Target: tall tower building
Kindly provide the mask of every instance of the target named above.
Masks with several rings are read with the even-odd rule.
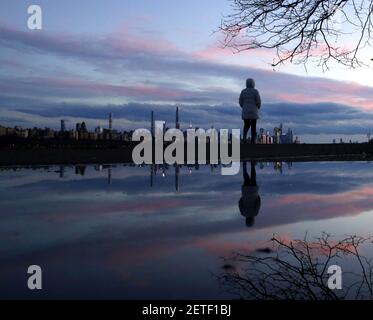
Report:
[[[153,187],[154,173],[155,173],[154,164],[151,164],[150,168],[151,170],[151,172],[150,179],[151,177],[150,182],[150,187]]]
[[[176,116],[175,127],[176,129],[180,129],[179,116],[179,109],[177,106],[176,111]]]
[[[108,184],[111,185],[112,183],[112,170],[111,166],[109,166],[108,171]]]
[[[293,133],[291,129],[289,128],[288,127],[287,138],[287,144],[292,144],[293,142]]]
[[[112,131],[113,117],[113,115],[111,111],[109,114],[109,127],[110,133]]]
[[[65,120],[61,120],[61,126],[60,130],[61,132],[65,132],[66,131]]]
[[[154,111],[151,111],[151,133],[153,138],[155,135],[155,128],[154,115]]]
[[[179,179],[180,169],[180,165],[176,164],[175,169],[175,190],[178,191],[179,191]]]

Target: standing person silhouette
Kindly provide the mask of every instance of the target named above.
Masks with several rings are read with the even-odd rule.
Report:
[[[239,103],[242,109],[242,118],[244,122],[243,137],[243,142],[246,143],[247,141],[247,134],[251,126],[251,143],[255,145],[256,139],[256,124],[259,117],[259,110],[261,106],[261,98],[259,93],[257,89],[255,89],[255,81],[250,78],[246,80],[246,87],[241,93],[239,99]]]

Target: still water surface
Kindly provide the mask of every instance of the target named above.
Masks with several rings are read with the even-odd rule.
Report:
[[[149,298],[177,299],[181,298],[208,299],[236,298],[216,279],[226,265],[222,258],[241,251],[252,252],[272,246],[270,240],[275,233],[285,239],[314,238],[326,231],[337,238],[355,234],[366,236],[372,235],[373,215],[373,172],[371,162],[320,162],[316,163],[267,163],[247,164],[246,175],[242,169],[237,176],[221,176],[219,167],[203,166],[196,168],[181,167],[157,168],[124,165],[106,166],[62,166],[31,168],[0,169],[0,298],[124,298],[128,299]],[[43,272],[43,290],[36,292],[27,289],[27,267],[32,264],[41,265]]]

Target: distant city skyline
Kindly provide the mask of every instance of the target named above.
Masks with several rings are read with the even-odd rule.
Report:
[[[114,117],[113,112],[109,112],[107,126],[103,125],[88,127],[85,120],[76,123],[67,128],[65,119],[60,119],[60,127],[57,129],[46,127],[39,128],[35,126],[25,128],[16,124],[14,127],[6,127],[0,124],[0,136],[16,136],[24,138],[29,138],[39,136],[44,136],[48,138],[59,137],[62,133],[67,139],[110,140],[115,140],[130,141],[133,129],[116,130],[113,125]],[[260,144],[273,144],[308,143],[308,141],[301,141],[300,136],[295,134],[292,128],[288,127],[286,132],[282,122],[280,125],[273,128],[273,130],[268,130],[261,127],[257,132],[256,141]],[[200,127],[194,127],[191,120],[188,125],[184,120],[184,125],[181,125],[179,111],[179,107],[176,107],[175,122],[175,128],[185,132],[188,129],[196,129]],[[163,121],[163,131],[174,127],[168,126],[168,122],[162,120],[156,120],[153,109],[150,113],[150,121],[148,129],[154,136],[155,124],[158,121]],[[341,135],[338,139],[339,144],[347,142],[354,143],[371,141],[371,131],[369,130],[365,136],[365,140],[361,141],[357,140],[353,140],[351,135]],[[310,141],[313,143],[337,143],[337,139],[334,138],[330,141]],[[201,127],[203,129],[214,128],[213,124],[209,127],[205,128]],[[144,129],[148,128],[145,124]],[[218,130],[223,128],[215,128]]]

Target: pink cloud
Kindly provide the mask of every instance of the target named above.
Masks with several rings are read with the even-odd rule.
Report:
[[[237,59],[241,61],[244,60],[249,62],[253,62],[253,59],[268,59],[269,62],[271,62],[274,56],[270,50],[259,49],[240,52],[236,52],[230,48],[226,47],[222,47],[219,43],[213,43],[200,50],[195,51],[191,53],[191,57],[198,59],[210,60],[214,60],[219,61],[217,60],[225,59],[234,63],[234,59]]]
[[[271,207],[278,207],[282,208],[281,210],[286,212],[286,208],[283,207],[288,205],[292,212],[300,209],[298,216],[304,218],[308,217],[313,219],[318,218],[327,219],[336,217],[356,215],[368,210],[372,210],[373,206],[373,187],[364,187],[364,188],[342,193],[329,195],[307,194],[299,194],[284,196],[275,200]]]
[[[126,31],[121,31],[121,32],[110,35],[105,42],[110,48],[116,50],[124,56],[128,54],[139,54],[162,55],[167,56],[184,55],[173,43],[164,39],[158,37],[154,37],[146,36],[142,34],[133,34]]]
[[[224,79],[241,80],[245,74],[252,75],[258,79],[264,102],[273,100],[287,102],[310,103],[330,102],[350,105],[367,110],[373,110],[373,88],[355,83],[338,81],[321,78],[307,78],[283,73],[266,71],[253,67],[238,66],[233,64],[241,59],[251,62],[251,59],[272,58],[272,51],[256,50],[234,55],[230,49],[221,49],[217,41],[198,51],[186,52],[181,50],[172,42],[159,36],[124,30],[111,34],[94,38],[86,35],[75,36],[63,34],[31,33],[0,26],[0,40],[4,40],[2,44],[21,50],[30,49],[39,53],[56,55],[71,59],[78,59],[82,62],[94,64],[102,72],[108,74],[122,70],[128,74],[137,74],[145,79],[163,77],[164,85],[141,84],[138,80],[133,80],[133,84],[103,83],[81,79],[58,79],[52,76],[44,76],[48,86],[55,86],[58,96],[69,97],[69,90],[77,96],[79,91],[89,95],[116,96],[139,100],[166,101],[189,99],[206,101],[215,99],[218,103],[230,101],[239,93],[227,89],[223,101],[214,90],[209,91],[212,87],[211,76],[222,79],[221,89],[226,83]],[[40,88],[42,84],[37,82],[43,77],[36,77],[20,83],[35,87],[39,95],[48,94],[48,90]],[[6,81],[0,85],[4,91],[12,91],[12,82]],[[21,93],[28,88],[14,87],[14,92]],[[195,83],[190,91],[184,90],[189,82]],[[58,95],[58,90],[67,89]]]
[[[18,88],[12,85],[11,79],[6,83],[0,83],[0,88],[6,89],[9,93],[13,89],[17,92],[23,91],[25,93],[29,90],[31,93],[36,92],[45,91],[45,92],[65,97],[74,96],[74,94],[79,94],[83,96],[87,94],[97,96],[113,96],[137,98],[142,98],[143,100],[156,99],[162,99],[167,100],[180,99],[192,95],[188,91],[166,87],[162,87],[153,85],[138,84],[134,85],[126,85],[105,83],[92,81],[88,81],[83,79],[46,77],[34,77],[26,79],[15,79]]]
[[[300,77],[298,85],[294,90],[289,89],[289,90],[268,91],[268,88],[263,90],[276,99],[281,101],[303,103],[313,103],[330,102],[353,106],[369,111],[373,110],[373,88],[355,83],[332,81],[334,80],[316,79],[318,78],[302,80]]]

